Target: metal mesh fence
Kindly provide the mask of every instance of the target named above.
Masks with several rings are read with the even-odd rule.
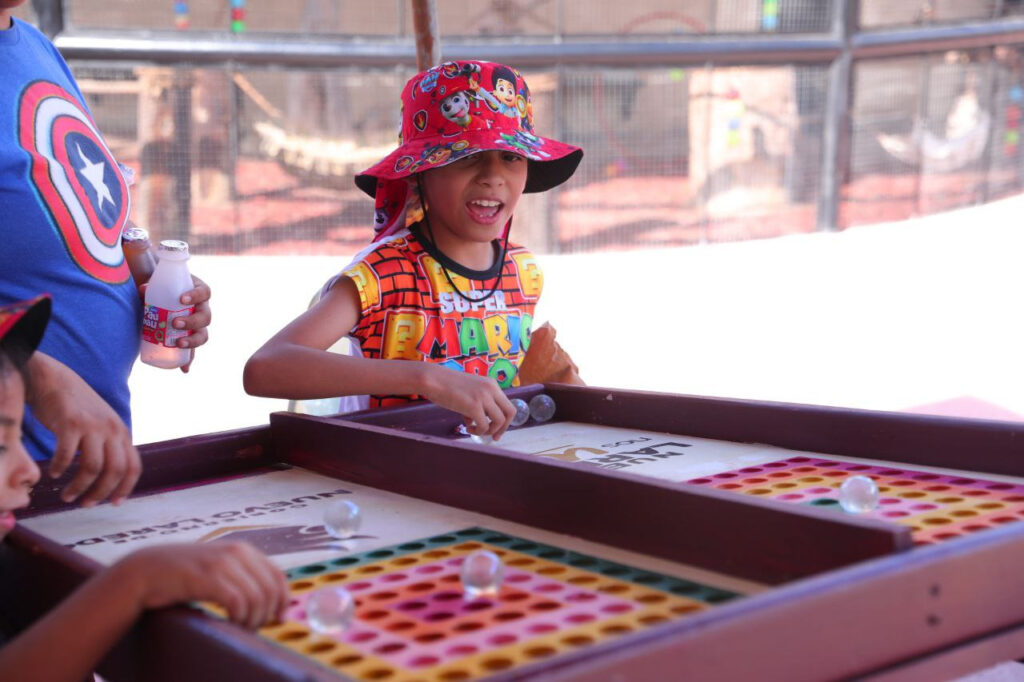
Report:
[[[537,70],[523,72],[532,88],[538,131],[584,146],[587,156],[573,180],[547,195],[525,197],[516,216],[516,237],[541,251],[570,253],[765,237],[813,229],[820,165],[821,92],[824,82],[823,66]],[[162,237],[188,238],[200,253],[350,253],[364,245],[370,234],[372,202],[352,185],[352,176],[393,149],[398,127],[397,95],[411,69],[300,71],[147,67],[75,62],[73,69],[93,112],[120,160],[139,171],[134,193],[136,221]]]
[[[439,28],[446,39],[471,36],[572,38],[609,35],[630,36],[683,37],[697,33],[725,34],[734,33],[827,31],[833,0],[648,0],[626,3],[615,0],[445,0],[437,3]],[[68,24],[75,29],[122,29],[173,30],[186,22],[191,30],[244,30],[269,33],[315,33],[345,36],[410,37],[412,29],[407,0],[306,0],[287,4],[272,0],[246,0],[240,3],[242,12],[233,14],[230,0],[195,0],[171,2],[138,2],[134,0],[68,0]],[[241,15],[241,24],[231,24]]]
[[[860,0],[860,26],[867,29],[876,28],[995,19],[1024,13],[1024,3],[1020,0]]]
[[[587,153],[574,179],[550,193],[525,196],[517,211],[515,238],[542,252],[574,253],[610,249],[645,248],[776,236],[816,229],[822,183],[828,64],[723,66],[710,63],[698,67],[684,65],[537,67],[523,71],[532,88],[538,132],[583,146]],[[372,201],[353,186],[352,176],[393,149],[398,128],[398,94],[413,68],[272,69],[124,64],[76,60],[71,64],[98,122],[119,159],[136,169],[135,218],[159,237],[189,238],[197,253],[353,253],[371,237]],[[985,201],[1022,190],[1021,109],[1024,104],[1021,45],[853,62],[848,138],[840,164],[840,228],[910,217]],[[824,33],[833,13],[832,2],[756,0],[601,2],[534,0],[478,2],[449,0],[439,3],[444,39],[484,35],[515,42],[515,36],[637,37],[739,32]],[[408,32],[405,1],[370,3],[311,0],[293,6],[248,0],[246,19],[251,30],[397,37]],[[878,25],[1002,16],[1019,10],[1019,2],[930,2],[927,19],[909,11],[922,3],[863,1],[861,20]],[[127,29],[173,27],[170,6],[132,3],[133,12],[110,10],[124,0],[74,1],[67,6],[72,23],[85,28],[117,15]],[[190,26],[224,31],[224,2],[188,2]],[[24,5],[17,15],[31,21],[33,13]]]
[[[844,189],[841,224],[848,226],[900,219],[974,204],[1021,191],[1020,116],[1022,101],[1021,47],[1003,47],[965,52],[957,51],[908,59],[875,60],[858,63],[855,73],[850,174]]]

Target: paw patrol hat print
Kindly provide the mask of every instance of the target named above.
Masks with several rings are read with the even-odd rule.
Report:
[[[33,299],[0,307],[0,347],[11,356],[14,361],[20,363],[26,361],[41,341],[51,313],[51,298],[47,295],[41,295]]]
[[[378,181],[398,180],[419,172],[443,166],[467,155],[489,150],[510,151],[529,159],[526,192],[542,192],[563,183],[573,174],[583,155],[581,148],[534,135],[532,104],[529,90],[519,71],[500,64],[475,61],[451,61],[414,76],[402,91],[402,126],[399,149],[354,178],[357,186],[371,196],[377,195]]]

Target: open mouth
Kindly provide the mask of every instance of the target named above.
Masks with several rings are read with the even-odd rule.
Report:
[[[478,199],[467,203],[467,209],[475,221],[485,223],[493,221],[497,216],[503,207],[503,203],[495,200]]]

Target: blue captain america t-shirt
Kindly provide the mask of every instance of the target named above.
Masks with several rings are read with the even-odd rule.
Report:
[[[15,18],[11,29],[0,31],[0,185],[0,304],[24,300],[44,292],[53,295],[53,314],[39,350],[69,366],[103,398],[130,427],[130,399],[127,381],[140,345],[141,302],[121,250],[120,235],[130,209],[129,191],[116,163],[97,128],[68,67],[53,45],[33,27]],[[26,411],[25,443],[35,460],[52,457],[56,438]]]

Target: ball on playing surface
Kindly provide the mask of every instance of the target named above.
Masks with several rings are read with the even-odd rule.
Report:
[[[337,539],[347,539],[357,533],[361,524],[361,512],[357,504],[349,500],[336,500],[329,504],[324,513],[324,527],[328,534]]]
[[[851,513],[862,513],[874,510],[879,505],[879,490],[874,480],[869,477],[861,475],[856,475],[848,478],[841,484],[839,492],[839,502],[844,511]]]
[[[537,422],[545,422],[549,420],[554,416],[555,410],[555,402],[551,397],[545,394],[538,394],[531,399],[529,403],[530,416]]]
[[[504,566],[502,560],[495,553],[485,550],[478,550],[467,555],[462,564],[460,571],[460,576],[466,598],[473,599],[482,596],[496,595],[501,587],[504,577]]]
[[[317,590],[309,595],[305,604],[306,617],[310,625],[316,632],[328,634],[342,632],[350,626],[354,618],[355,608],[355,602],[349,591],[341,587],[328,587]]]
[[[516,411],[516,413],[511,422],[511,426],[516,427],[520,426],[527,422],[530,416],[530,407],[523,399],[515,398],[510,401]]]

